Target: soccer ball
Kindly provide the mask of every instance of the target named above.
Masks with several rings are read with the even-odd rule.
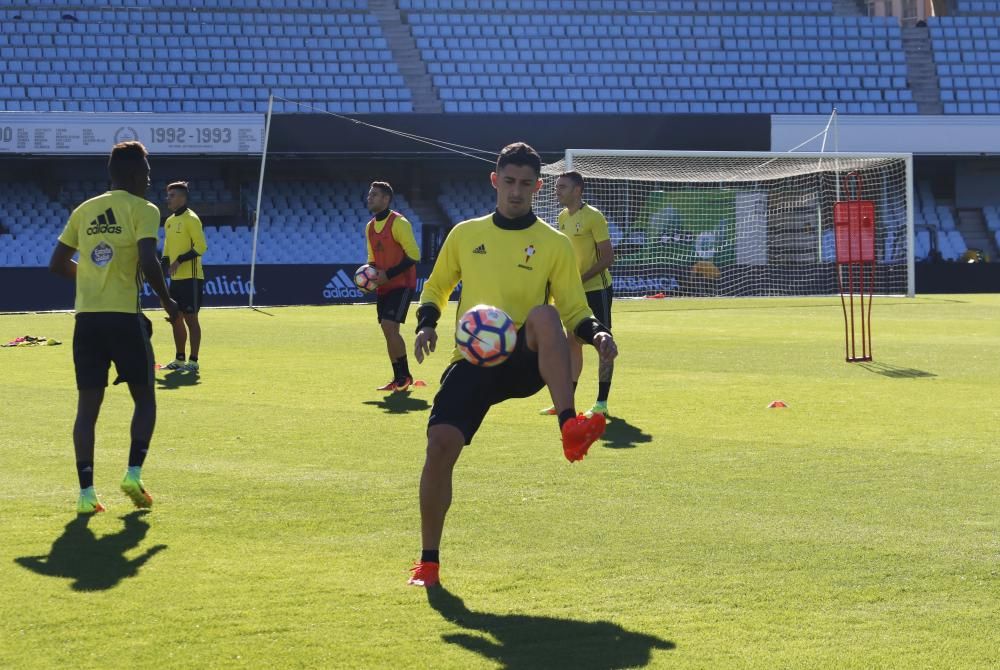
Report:
[[[361,291],[366,292],[370,292],[378,288],[374,283],[378,276],[378,271],[372,266],[366,264],[358,267],[354,274],[354,282]]]
[[[499,308],[487,305],[476,305],[467,311],[459,320],[456,332],[456,346],[466,360],[475,365],[489,367],[501,364],[513,353],[517,339],[517,329],[511,317]]]

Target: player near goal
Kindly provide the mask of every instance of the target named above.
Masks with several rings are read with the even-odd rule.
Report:
[[[128,468],[120,486],[138,508],[149,508],[153,502],[140,477],[155,425],[154,359],[150,340],[152,325],[140,310],[140,271],[159,298],[171,322],[179,318],[178,306],[170,296],[155,250],[160,219],[159,209],[144,198],[149,182],[150,168],[145,147],[137,141],[117,143],[111,153],[108,165],[112,190],[84,202],[73,211],[51,255],[49,270],[75,281],[76,291],[73,355],[78,394],[78,404],[73,436],[80,490],[77,507],[78,514],[104,511],[93,486],[95,429],[108,381],[108,369],[114,361],[118,380],[127,384],[134,403]],[[79,263],[71,260],[79,250]]]
[[[420,483],[422,555],[412,570],[410,585],[433,586],[439,583],[439,549],[445,518],[452,499],[452,470],[465,445],[469,445],[491,406],[511,398],[530,397],[547,385],[558,416],[564,453],[570,462],[582,459],[591,445],[604,431],[605,417],[578,415],[574,409],[570,361],[564,328],[596,347],[602,359],[611,360],[618,354],[612,334],[590,313],[570,240],[538,218],[532,209],[533,197],[541,187],[541,157],[527,144],[514,142],[501,150],[491,180],[498,196],[494,213],[458,224],[448,233],[420,299],[415,352],[418,363],[437,347],[436,325],[456,284],[463,282],[458,314],[477,304],[489,304],[504,310],[519,327],[516,347],[509,359],[493,368],[473,365],[454,352],[435,397],[428,422],[426,456]],[[549,295],[555,296],[555,306],[548,304]]]
[[[583,200],[584,178],[578,171],[569,171],[561,174],[555,182],[556,197],[563,208],[558,215],[558,227],[572,242],[588,303],[596,318],[610,330],[611,326],[612,282],[609,269],[614,259],[614,253],[606,218],[599,210]],[[609,395],[615,361],[600,358],[598,365],[598,399],[588,413],[608,414],[607,400]],[[583,369],[583,350],[581,341],[571,334],[568,337],[572,369],[574,391]],[[551,406],[540,413],[550,415],[555,413],[555,407]]]
[[[181,369],[198,372],[199,368],[199,356],[202,333],[199,318],[204,286],[204,274],[202,258],[208,247],[200,218],[188,206],[188,182],[177,181],[168,185],[166,191],[166,201],[172,215],[166,219],[164,226],[164,261],[171,279],[170,289],[171,295],[181,308],[182,318],[173,322],[173,334],[176,350],[175,360],[163,367],[169,370]],[[185,349],[188,337],[190,331],[190,357],[185,361]]]
[[[410,223],[402,214],[390,208],[394,193],[390,183],[383,181],[376,181],[371,183],[367,198],[367,206],[373,217],[366,225],[365,233],[367,250],[367,262],[378,270],[376,295],[377,318],[386,341],[388,353],[394,377],[386,384],[376,389],[382,391],[405,391],[413,382],[407,360],[405,343],[400,333],[400,325],[405,322],[409,306],[416,288],[416,267],[420,254]]]

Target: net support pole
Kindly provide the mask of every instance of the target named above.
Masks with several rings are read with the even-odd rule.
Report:
[[[905,161],[906,215],[906,234],[908,254],[907,259],[907,290],[906,295],[911,298],[915,296],[915,260],[914,205],[913,201],[915,197],[912,154],[908,154]]]
[[[254,297],[256,292],[255,277],[256,255],[258,240],[260,213],[266,162],[274,98],[273,94],[269,94],[265,125],[265,131],[263,144],[257,196],[253,219],[252,248],[251,257],[249,303],[249,307],[254,308]]]

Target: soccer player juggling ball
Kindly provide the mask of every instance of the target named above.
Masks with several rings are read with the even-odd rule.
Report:
[[[76,288],[73,357],[79,397],[73,435],[80,489],[77,510],[80,514],[104,511],[93,487],[95,428],[107,385],[109,365],[114,362],[119,380],[127,383],[134,403],[128,468],[120,487],[138,508],[149,508],[153,502],[141,479],[141,471],[155,426],[154,361],[150,339],[152,326],[139,309],[139,293],[142,275],[154,290],[172,323],[179,317],[179,306],[170,296],[156,252],[160,210],[143,197],[149,185],[150,168],[144,146],[136,141],[115,144],[107,166],[112,182],[110,191],[85,201],[73,211],[53,251],[49,266],[52,272],[75,280]],[[79,264],[73,262],[72,256],[79,250]]]
[[[564,453],[570,461],[580,460],[604,431],[605,419],[599,413],[588,418],[575,412],[568,345],[563,327],[597,348],[602,359],[612,360],[618,352],[610,331],[594,318],[586,300],[574,251],[568,238],[539,219],[532,210],[533,198],[540,188],[541,159],[534,149],[520,142],[502,148],[491,181],[497,192],[496,212],[458,224],[449,232],[420,298],[415,353],[418,363],[437,347],[437,323],[455,285],[462,282],[459,316],[475,304],[491,304],[507,312],[518,326],[517,344],[510,358],[496,367],[475,366],[455,352],[442,378],[428,421],[426,456],[420,483],[421,530],[423,550],[420,561],[413,567],[409,583],[420,587],[439,584],[439,545],[452,494],[452,470],[464,446],[469,444],[491,406],[508,399],[531,396],[547,385],[558,416]],[[548,304],[550,295],[555,298],[555,306]]]

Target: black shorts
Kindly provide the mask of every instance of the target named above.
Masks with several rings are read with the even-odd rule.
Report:
[[[376,301],[378,322],[381,323],[383,319],[398,323],[405,323],[408,310],[413,297],[414,289],[406,288],[395,289],[385,294],[377,295]]]
[[[612,287],[589,291],[586,292],[586,299],[596,319],[602,323],[610,331],[612,328],[611,317],[612,293]]]
[[[194,314],[198,313],[202,305],[202,299],[204,288],[204,279],[173,279],[170,284],[170,295],[178,304],[181,312],[187,314]]]
[[[525,331],[523,327],[518,333],[515,350],[508,360],[494,367],[481,367],[462,360],[447,367],[442,376],[440,388],[435,396],[427,427],[440,424],[452,425],[460,430],[465,438],[465,444],[470,444],[491,406],[508,399],[530,397],[546,386],[539,371],[537,353],[527,347]]]
[[[153,387],[154,383],[154,357],[151,344],[152,324],[141,312],[137,314],[102,312],[98,313],[77,313],[73,338],[73,356],[78,389],[107,388],[110,364],[114,362],[118,377],[114,383],[122,382]]]

